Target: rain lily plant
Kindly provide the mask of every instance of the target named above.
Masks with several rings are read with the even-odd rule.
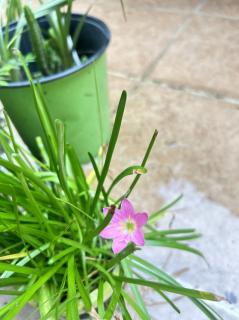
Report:
[[[82,28],[88,11],[82,17],[73,34],[70,33],[70,25],[73,0],[57,0],[39,1],[40,5],[37,9],[33,10],[30,5],[31,1],[15,0],[0,0],[0,85],[7,85],[7,82],[14,82],[24,80],[24,74],[21,69],[21,65],[16,57],[14,53],[14,48],[20,49],[22,33],[27,29],[29,33],[32,51],[25,55],[25,61],[29,66],[34,62],[34,78],[40,78],[44,76],[51,75],[67,69],[75,65],[81,65],[87,58],[86,56],[80,57],[77,52],[76,47],[80,34]],[[45,30],[41,30],[38,19],[46,16],[46,20],[49,24],[49,28]],[[15,22],[15,28],[12,27]]]
[[[157,135],[157,130],[152,136],[141,164],[128,167],[113,179],[109,189],[105,184],[120,129],[126,102],[126,91],[121,95],[108,148],[101,165],[89,154],[95,172],[87,178],[72,147],[65,140],[65,128],[60,120],[52,121],[47,112],[40,87],[34,83],[23,59],[22,62],[32,87],[36,107],[46,139],[45,148],[39,143],[43,159],[37,159],[16,142],[15,135],[8,117],[5,112],[7,128],[0,130],[0,142],[4,152],[0,160],[0,295],[9,295],[9,301],[0,307],[0,319],[5,320],[13,320],[19,315],[26,304],[30,303],[40,315],[41,320],[49,319],[54,320],[62,319],[73,320],[88,316],[97,319],[113,319],[116,309],[121,312],[123,319],[135,319],[135,313],[139,319],[151,319],[140,288],[148,287],[169,304],[176,312],[181,312],[167,293],[188,297],[210,320],[221,319],[206,303],[205,300],[218,301],[222,299],[215,294],[183,287],[180,283],[158,266],[152,264],[137,254],[143,245],[146,250],[152,246],[183,250],[202,256],[200,252],[190,246],[187,242],[200,236],[192,229],[174,229],[164,230],[156,228],[155,223],[179,198],[152,214],[135,211],[129,198],[139,179],[146,171],[146,164]],[[132,182],[126,192],[116,200],[112,198],[111,192],[117,183],[132,174]],[[31,313],[27,319],[32,319],[35,314]],[[93,183],[92,176],[97,183]]]

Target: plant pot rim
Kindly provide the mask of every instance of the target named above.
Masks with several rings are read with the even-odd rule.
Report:
[[[88,58],[86,62],[79,66],[77,65],[72,66],[72,67],[58,73],[43,77],[37,80],[33,81],[41,84],[48,83],[71,75],[87,67],[95,62],[105,51],[109,44],[111,37],[111,33],[107,25],[101,20],[93,16],[87,16],[85,23],[96,27],[100,31],[104,34],[105,38],[105,42],[93,55]],[[0,86],[1,89],[21,88],[30,86],[28,79],[23,81],[13,82],[9,82],[7,86]],[[84,15],[81,14],[71,14],[73,20],[77,20]],[[44,16],[40,18],[39,17],[38,21],[43,21],[47,18]],[[11,28],[15,29],[16,23],[13,23]]]

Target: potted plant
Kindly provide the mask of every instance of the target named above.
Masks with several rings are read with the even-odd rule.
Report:
[[[101,168],[90,153],[97,188],[93,188],[92,179],[88,180],[74,150],[65,138],[65,128],[61,120],[52,121],[49,116],[41,93],[31,78],[29,71],[25,64],[24,69],[28,75],[35,99],[36,110],[45,136],[48,137],[41,161],[17,144],[7,114],[6,119],[8,131],[0,130],[0,140],[6,155],[0,159],[0,271],[0,293],[14,296],[9,302],[0,308],[0,317],[4,320],[13,320],[27,303],[34,301],[34,305],[40,314],[40,319],[58,320],[64,318],[68,320],[83,318],[87,315],[92,318],[109,320],[113,318],[116,308],[120,308],[123,319],[133,319],[129,307],[136,313],[139,319],[151,319],[138,286],[145,286],[152,289],[177,312],[181,312],[167,294],[172,293],[188,297],[205,315],[208,319],[217,320],[221,318],[205,303],[205,299],[217,301],[224,299],[214,294],[186,288],[160,268],[139,257],[136,252],[144,245],[166,247],[193,252],[201,257],[201,252],[191,247],[186,241],[199,237],[195,230],[182,229],[158,230],[153,224],[174,202],[151,215],[135,212],[129,198],[140,177],[146,172],[146,164],[157,135],[155,131],[146,150],[142,163],[127,168],[112,180],[110,187],[106,189],[105,182],[119,133],[126,102],[126,92],[122,92],[108,148]],[[133,175],[133,179],[127,191],[117,199],[112,199],[111,192],[117,183],[129,175]]]
[[[67,128],[67,139],[74,147],[81,162],[88,162],[88,150],[95,156],[99,152],[99,147],[107,142],[109,137],[109,108],[107,82],[106,49],[110,40],[110,31],[104,23],[96,18],[85,15],[71,14],[72,0],[52,0],[40,6],[39,10],[33,11],[28,6],[23,7],[20,0],[10,0],[6,9],[7,22],[4,27],[0,27],[0,98],[11,119],[24,141],[35,155],[39,156],[36,141],[37,136],[43,137],[43,132],[34,105],[34,99],[29,83],[24,74],[14,53],[15,47],[23,53],[35,80],[40,83],[49,114],[52,119],[61,119]],[[1,6],[2,11],[5,6]],[[17,18],[17,22],[12,21]]]

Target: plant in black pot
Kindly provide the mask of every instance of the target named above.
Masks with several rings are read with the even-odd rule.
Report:
[[[0,29],[0,98],[22,138],[34,154],[38,156],[38,149],[36,143],[36,136],[44,136],[34,106],[34,100],[28,80],[24,76],[17,57],[14,53],[15,48],[20,50],[29,66],[35,80],[41,83],[42,93],[45,97],[49,114],[53,120],[57,118],[62,120],[67,128],[67,138],[74,147],[81,162],[88,161],[88,152],[97,155],[100,146],[107,142],[109,134],[109,110],[107,80],[106,56],[105,52],[110,40],[110,31],[103,22],[93,17],[88,16],[88,12],[82,15],[72,13],[72,0],[53,0],[43,3],[35,12],[28,6],[23,6],[20,0],[12,0],[1,6],[2,13],[5,17],[4,25]]]

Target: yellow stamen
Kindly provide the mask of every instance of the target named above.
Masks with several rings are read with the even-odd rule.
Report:
[[[135,231],[136,227],[135,222],[131,219],[127,219],[129,220],[123,221],[121,222],[122,228],[122,229],[128,233],[133,233]]]

